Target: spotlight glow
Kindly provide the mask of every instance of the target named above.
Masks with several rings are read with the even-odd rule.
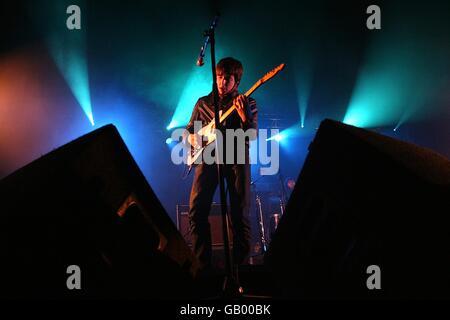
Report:
[[[68,29],[65,24],[67,16],[65,14],[67,7],[71,5],[73,1],[67,0],[62,0],[58,1],[31,1],[27,7],[34,23],[35,27],[39,29],[46,41],[49,53],[63,78],[64,78],[74,97],[93,127],[95,123],[92,108],[89,84],[89,79],[87,57],[87,44],[86,40],[87,20],[81,17],[81,29],[73,31]],[[81,7],[82,13],[86,5],[86,0],[79,0],[76,4]]]
[[[87,65],[86,59],[83,54],[79,52],[79,48],[75,47],[65,48],[58,45],[58,42],[55,38],[51,43],[52,52],[56,63],[61,73],[67,82],[72,91],[72,92],[92,125],[94,127],[94,121],[91,103]]]
[[[293,57],[293,66],[297,96],[297,101],[300,118],[300,123],[302,128],[304,127],[306,115],[308,109],[312,86],[314,66],[316,63],[314,54],[312,54],[316,45],[315,43],[316,39],[314,38],[310,38],[306,31],[306,34],[302,34],[302,38],[308,38],[308,40],[299,45]]]
[[[176,127],[176,125],[175,121],[171,121],[171,123],[166,127],[166,131],[167,129],[168,131]]]
[[[282,134],[280,133],[278,134],[266,139],[266,141],[277,140],[275,141],[280,142],[284,138]]]
[[[199,97],[206,95],[211,91],[211,77],[209,73],[203,68],[194,67],[191,72],[191,73],[183,90],[178,103],[171,120],[169,124],[166,129],[169,130],[177,127],[186,126],[190,118],[191,113],[196,102]]]
[[[172,118],[167,128],[169,130],[175,128],[184,127],[188,122],[195,104],[199,98],[210,93],[212,88],[212,80],[210,68],[198,68],[198,66],[193,66],[187,80],[178,80],[181,81],[185,81],[185,85],[182,91]],[[234,49],[232,50],[226,47],[218,46],[216,50],[217,57],[223,57],[230,56],[236,53]]]
[[[404,123],[421,112],[429,112],[430,110],[424,107],[442,81],[440,71],[443,67],[443,61],[448,61],[441,49],[435,49],[435,45],[426,33],[414,34],[405,32],[403,28],[393,28],[388,36],[379,37],[375,36],[371,47],[367,50],[368,54],[357,79],[348,108],[343,120],[344,123],[360,127],[370,128]],[[411,16],[405,19],[413,19]]]

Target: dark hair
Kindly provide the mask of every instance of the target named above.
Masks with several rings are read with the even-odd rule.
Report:
[[[216,71],[228,75],[233,75],[236,82],[239,83],[241,79],[243,72],[243,67],[241,62],[231,57],[227,57],[220,60],[216,67]]]

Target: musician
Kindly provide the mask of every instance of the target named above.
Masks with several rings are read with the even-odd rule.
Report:
[[[230,163],[225,162],[224,169],[224,174],[230,202],[230,212],[233,237],[233,262],[235,268],[244,262],[250,250],[250,233],[249,210],[250,183],[249,142],[247,138],[244,146],[234,145],[235,150],[242,149],[245,153],[245,163],[238,164],[235,160]],[[200,163],[195,169],[195,174],[190,195],[190,203],[189,218],[193,244],[193,251],[203,265],[204,270],[213,270],[211,263],[212,248],[211,243],[211,233],[208,219],[214,194],[218,184],[217,164]],[[238,92],[238,87],[242,77],[243,69],[241,62],[233,58],[229,57],[220,60],[216,67],[219,99],[218,105],[220,110],[225,113],[234,103],[236,110],[225,121],[223,126],[227,129],[257,129],[257,110],[256,101],[252,98],[248,98]],[[202,121],[202,127],[214,119],[213,92],[208,95],[200,98],[195,105],[191,118],[186,128],[190,133],[187,138],[190,145],[197,145],[198,136],[194,134],[194,121]]]

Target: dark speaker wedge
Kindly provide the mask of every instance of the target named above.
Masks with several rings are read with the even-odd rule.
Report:
[[[177,298],[191,295],[192,280],[198,267],[198,263],[154,193],[113,125],[108,125],[92,132],[44,156],[0,181],[0,251],[1,261],[0,270],[4,278],[0,287],[0,296],[5,297],[47,297],[51,298],[70,297],[158,297]],[[81,290],[67,288],[67,279],[72,275],[66,271],[70,265],[77,265],[81,271]]]
[[[272,240],[265,262],[270,268],[280,296],[299,298],[450,298],[450,233],[448,229],[450,222],[450,160],[430,150],[369,131],[330,120],[324,120],[309,148],[309,153],[283,216]],[[371,271],[370,266],[377,266],[381,272]],[[373,287],[376,281],[381,284],[380,289]]]

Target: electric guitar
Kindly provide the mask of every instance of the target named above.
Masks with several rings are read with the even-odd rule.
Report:
[[[210,144],[215,141],[216,137],[215,130],[215,119],[213,118],[208,124],[200,129],[196,134],[200,136],[200,140],[201,144],[191,146],[191,151],[187,158],[187,165],[191,167],[195,164],[195,162],[199,157],[202,153],[205,148]],[[280,71],[285,67],[284,62],[272,70],[267,73],[252,86],[244,95],[248,97],[258,88],[263,84],[272,78]],[[235,104],[224,113],[220,116],[219,123],[221,123],[227,119],[236,109]]]

